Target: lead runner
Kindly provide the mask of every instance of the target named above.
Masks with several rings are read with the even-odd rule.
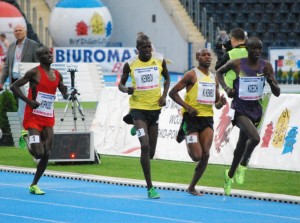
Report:
[[[55,123],[54,110],[54,102],[57,89],[58,89],[66,99],[67,95],[67,86],[64,85],[62,75],[56,70],[50,68],[53,60],[52,53],[48,47],[44,46],[38,48],[36,52],[38,60],[40,61],[40,65],[26,72],[24,76],[12,84],[11,89],[20,99],[27,103],[25,108],[23,124],[24,128],[28,131],[27,143],[30,154],[36,159],[40,159],[34,178],[29,188],[30,194],[42,195],[46,194],[37,185],[47,166],[51,149],[53,144],[54,134],[53,127]],[[20,87],[29,82],[29,88],[27,97],[23,94]]]

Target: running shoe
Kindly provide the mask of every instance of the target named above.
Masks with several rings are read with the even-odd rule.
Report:
[[[19,139],[19,148],[24,149],[28,148],[27,147],[27,143],[26,140],[28,137],[28,131],[23,129],[21,132],[21,137]]]
[[[21,131],[21,136],[24,137],[28,136],[28,131],[24,129]]]
[[[240,165],[239,165],[236,171],[234,178],[237,183],[238,184],[240,185],[244,183],[245,173],[245,172],[247,169],[247,167]]]
[[[130,131],[131,135],[134,136],[136,135],[136,131],[135,127],[132,127]]]
[[[46,193],[40,189],[37,185],[33,185],[29,187],[29,190],[31,194],[39,195],[43,195]]]
[[[154,187],[153,187],[149,189],[148,192],[148,198],[155,199],[161,198],[160,197],[160,196],[158,192],[156,191]]]
[[[229,169],[227,169],[226,171],[225,169],[224,178],[224,191],[226,196],[229,196],[231,192],[231,186],[233,182],[233,179],[228,176]]]

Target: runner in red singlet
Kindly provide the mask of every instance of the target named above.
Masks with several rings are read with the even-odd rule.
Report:
[[[47,166],[54,136],[53,127],[55,123],[54,110],[54,104],[56,92],[58,88],[65,98],[67,94],[67,86],[64,85],[62,75],[56,70],[50,68],[53,58],[52,53],[48,47],[42,46],[35,51],[40,62],[40,65],[26,72],[24,76],[16,81],[11,87],[11,90],[21,99],[26,102],[26,106],[25,111],[23,125],[28,132],[27,144],[28,144],[29,151],[34,158],[40,160],[32,183],[29,188],[30,193],[40,195],[46,194],[37,185]],[[23,94],[20,87],[29,82],[29,88],[27,97]]]

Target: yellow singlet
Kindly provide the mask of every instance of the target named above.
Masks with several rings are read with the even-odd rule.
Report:
[[[215,102],[216,94],[216,89],[215,78],[214,74],[210,72],[209,76],[206,75],[201,72],[198,68],[193,69],[197,76],[197,81],[194,85],[190,90],[190,91],[186,93],[184,101],[189,105],[197,110],[198,114],[197,116],[206,117],[212,117],[213,115],[213,110],[212,106]],[[183,113],[188,111],[187,110],[183,108],[183,110],[182,108]]]
[[[131,71],[130,75],[132,80],[132,84],[134,88],[134,94],[130,97],[129,102],[131,109],[154,110],[158,110],[162,108],[157,103],[161,96],[161,88],[160,84],[162,77],[161,73],[163,69],[162,67],[163,57],[161,54],[156,53],[152,53],[152,57],[148,62],[144,62],[138,59],[138,55],[128,60],[128,62]]]

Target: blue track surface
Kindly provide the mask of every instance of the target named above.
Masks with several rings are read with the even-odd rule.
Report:
[[[146,189],[142,187],[125,186],[60,178],[56,178],[44,176],[40,181],[39,186],[47,193],[43,196],[33,195],[29,194],[28,187],[34,175],[0,171],[0,223],[53,222],[123,222],[203,222],[207,223],[214,222],[241,222],[245,223],[266,222],[286,223],[293,222],[300,222],[300,205],[247,199],[214,195],[205,195],[201,197],[192,196],[185,192],[166,190],[158,190],[162,198],[155,200],[151,200],[146,197]]]

